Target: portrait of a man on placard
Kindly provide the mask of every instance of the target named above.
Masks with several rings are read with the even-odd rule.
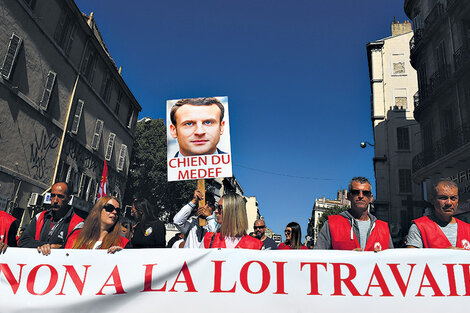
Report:
[[[218,146],[225,129],[226,123],[224,119],[226,115],[226,110],[222,101],[227,97],[207,97],[205,98],[194,98],[177,100],[171,107],[169,113],[170,118],[169,131],[171,138],[176,139],[178,145],[178,149],[174,154],[168,157],[183,157],[200,155],[223,154],[228,153]]]
[[[167,100],[167,149],[168,181],[203,179],[207,179],[233,176],[232,170],[228,106],[228,97],[203,97],[199,98]]]

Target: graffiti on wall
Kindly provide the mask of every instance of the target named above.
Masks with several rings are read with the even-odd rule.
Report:
[[[78,142],[72,139],[67,138],[64,145],[64,150],[65,155],[76,161],[79,166],[86,169],[95,171],[98,166],[96,159],[93,154],[92,154],[81,146]]]
[[[49,135],[44,128],[39,137],[35,130],[35,137],[33,141],[30,146],[31,149],[30,160],[31,167],[33,171],[33,175],[34,179],[42,179],[45,175],[47,164],[47,156],[50,151],[56,149],[59,143],[59,138],[53,134]]]

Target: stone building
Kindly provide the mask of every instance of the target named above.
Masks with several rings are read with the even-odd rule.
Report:
[[[371,116],[374,138],[374,156],[373,160],[376,184],[376,191],[374,197],[374,214],[380,219],[388,222],[393,236],[397,244],[407,233],[412,219],[422,216],[424,207],[416,207],[417,201],[422,199],[422,192],[421,185],[412,182],[412,157],[420,150],[420,128],[413,116],[414,105],[413,98],[418,89],[417,76],[409,61],[409,42],[413,35],[411,23],[407,21],[403,23],[394,21],[391,26],[391,36],[366,44],[369,70],[371,94]]]
[[[412,166],[412,177],[415,182],[422,184],[424,190],[429,192],[436,180],[442,177],[448,177],[452,179],[458,184],[460,197],[458,213],[462,214],[470,210],[470,2],[454,0],[405,0],[404,6],[407,16],[413,20],[414,35],[410,42],[410,60],[413,67],[417,70],[419,91],[415,96],[415,104],[414,117],[419,123],[421,129],[422,139],[420,150],[413,159]]]
[[[307,246],[311,246],[315,242],[319,231],[318,226],[320,218],[326,210],[338,207],[350,207],[350,202],[347,198],[347,189],[337,190],[337,195],[336,199],[326,199],[326,197],[316,198],[312,211],[312,216],[309,220],[307,231],[307,235],[305,237]]]
[[[2,21],[0,25],[0,122],[1,126],[0,145],[6,150],[0,159],[0,194],[7,199],[9,211],[18,218],[31,216],[25,213],[28,205],[32,193],[45,194],[55,181],[68,181],[73,194],[90,204],[94,202],[106,158],[108,167],[108,193],[119,196],[123,194],[127,178],[129,156],[132,152],[136,119],[141,108],[124,81],[101,36],[93,17],[83,14],[72,0],[31,1],[23,0],[2,1]]]

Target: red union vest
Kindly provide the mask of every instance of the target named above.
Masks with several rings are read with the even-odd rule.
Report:
[[[348,219],[339,215],[332,215],[328,217],[333,250],[352,250],[360,247],[359,241],[353,231],[351,239],[351,233],[352,228]],[[370,235],[365,246],[364,251],[374,251],[374,247],[381,247],[381,251],[389,248],[390,236],[389,228],[387,223],[379,220],[376,220]]]
[[[8,232],[12,223],[17,219],[5,212],[0,210],[0,237],[3,236],[3,242],[8,245]]]
[[[67,240],[67,241],[65,245],[65,249],[71,249],[75,241],[80,233],[81,229],[78,229],[74,231]],[[122,247],[122,248],[126,248],[125,247],[129,241],[130,240],[122,236],[120,237],[120,241],[118,245]]]
[[[426,248],[447,248],[452,245],[436,222],[432,221],[428,216],[424,216],[420,218],[413,221],[418,228],[421,234],[423,245]],[[457,238],[456,247],[465,249],[466,250],[470,250],[470,224],[464,222],[456,218],[457,226]]]
[[[44,216],[47,211],[43,211],[36,215],[36,225],[35,240],[40,240],[40,234],[42,229],[44,225]],[[85,220],[77,215],[77,214],[73,213],[69,225],[67,233],[67,237],[70,234],[77,224]]]
[[[247,235],[244,235],[236,246],[235,248],[250,249],[260,250],[263,245],[263,242],[257,239]],[[212,248],[226,248],[225,242],[225,238],[223,238],[220,233],[216,234],[212,243]],[[209,232],[205,234],[204,241],[204,247],[209,249],[211,242],[212,238],[214,234],[213,232]]]

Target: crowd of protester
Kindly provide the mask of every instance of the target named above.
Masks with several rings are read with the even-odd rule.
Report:
[[[173,222],[179,232],[166,245],[165,238],[166,232],[164,224],[158,219],[158,211],[145,199],[137,199],[133,202],[130,219],[122,216],[120,201],[113,196],[104,196],[97,201],[87,216],[69,207],[70,194],[68,185],[62,181],[51,186],[51,207],[35,215],[29,225],[18,232],[18,221],[6,212],[0,210],[0,253],[5,253],[7,246],[33,248],[44,255],[49,255],[53,249],[65,248],[70,249],[105,249],[110,253],[129,248],[238,248],[262,250],[309,249],[302,242],[301,226],[295,222],[288,223],[285,229],[285,241],[278,245],[274,240],[266,236],[266,225],[264,219],[259,219],[254,222],[252,234],[247,234],[248,224],[245,198],[236,194],[225,194],[218,202],[208,193],[206,198],[199,190],[194,191],[193,198],[174,217]],[[337,215],[330,215],[321,229],[313,249],[322,249],[368,251],[378,251],[393,248],[393,244],[387,223],[376,218],[369,210],[373,199],[370,182],[365,177],[354,177],[350,182],[348,188],[348,199],[351,204],[351,208]],[[454,217],[458,204],[458,186],[450,179],[441,179],[433,186],[430,198],[434,208],[430,214],[414,220],[410,228],[405,246],[409,248],[449,248],[470,250],[470,225]],[[201,200],[206,204],[199,207]]]

